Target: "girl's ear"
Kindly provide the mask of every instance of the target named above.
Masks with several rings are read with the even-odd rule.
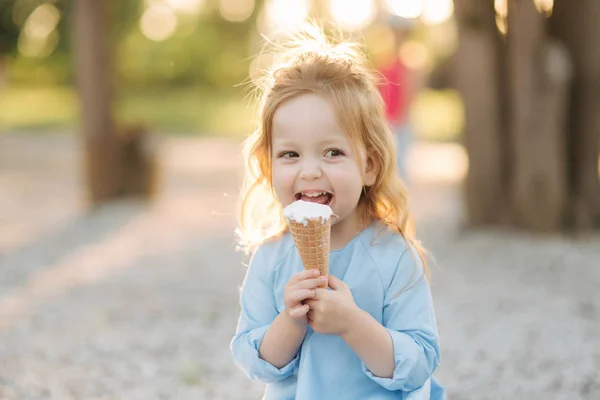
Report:
[[[375,183],[380,167],[373,157],[371,155],[367,155],[364,174],[365,178],[364,179],[364,185],[368,187],[373,185]]]

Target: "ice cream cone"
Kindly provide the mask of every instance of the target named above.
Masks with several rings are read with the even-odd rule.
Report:
[[[289,230],[293,237],[305,269],[315,269],[319,270],[321,276],[328,276],[330,244],[331,218],[324,221],[319,219],[309,220],[307,224],[299,223],[291,220],[288,224]],[[327,283],[321,287],[327,288]]]
[[[288,224],[288,228],[294,239],[296,247],[298,251],[305,269],[317,269],[323,277],[328,275],[330,244],[330,237],[332,221],[332,211],[328,206],[319,204],[297,201],[284,211]],[[327,289],[327,282],[322,287]]]

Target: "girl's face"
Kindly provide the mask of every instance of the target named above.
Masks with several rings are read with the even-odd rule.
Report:
[[[356,210],[363,186],[371,186],[375,180],[375,172],[371,161],[362,150],[357,157],[347,135],[338,122],[332,106],[323,98],[313,94],[304,94],[288,101],[279,106],[274,114],[272,128],[272,180],[275,192],[283,207],[297,200],[302,200],[328,204],[339,218],[335,223],[332,234],[337,230],[356,229],[359,225]],[[360,168],[358,157],[362,160],[363,172]]]

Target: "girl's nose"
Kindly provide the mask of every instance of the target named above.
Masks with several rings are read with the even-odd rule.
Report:
[[[302,162],[300,174],[300,178],[307,180],[311,180],[318,179],[322,174],[320,163],[314,160],[307,159]]]

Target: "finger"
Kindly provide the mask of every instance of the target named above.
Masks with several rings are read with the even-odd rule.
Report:
[[[315,307],[316,303],[316,301],[311,299],[307,299],[309,300],[306,300],[302,303],[308,306],[312,309]]]
[[[307,270],[303,270],[296,274],[290,279],[289,284],[293,285],[301,281],[311,278],[315,278],[319,276],[320,272],[316,269],[311,269]]]
[[[307,279],[303,280],[295,284],[292,288],[293,290],[304,289],[314,289],[323,285],[327,282],[327,277],[323,276],[321,276],[317,278]]]
[[[347,286],[343,281],[333,275],[329,275],[328,284],[333,290],[344,290],[348,287]]]
[[[325,298],[325,296],[327,296],[328,289],[318,288],[316,289],[315,290],[315,295],[313,298],[316,300]]]
[[[295,290],[289,293],[288,298],[289,301],[295,303],[295,302],[299,302],[306,299],[313,298],[315,297],[316,293],[314,290],[306,289],[302,289],[298,290]]]
[[[290,317],[294,318],[298,318],[308,313],[309,309],[308,305],[306,305],[300,304],[289,311],[289,313]]]

